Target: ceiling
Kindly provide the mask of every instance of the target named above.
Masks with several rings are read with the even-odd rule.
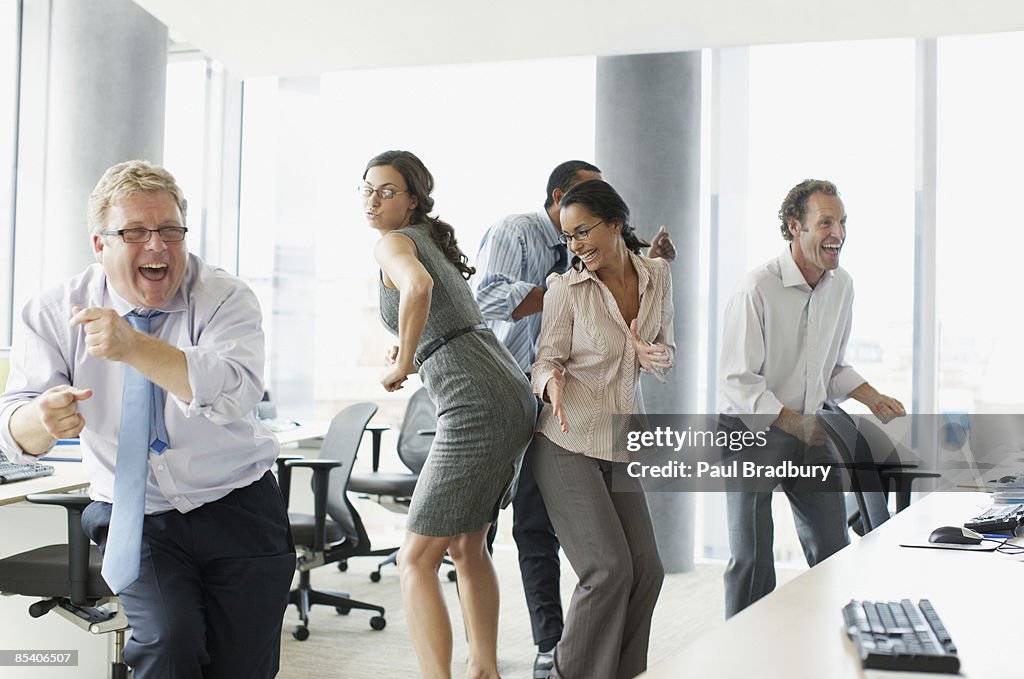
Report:
[[[434,0],[388,0],[360,3],[344,0],[134,0],[177,34],[242,78],[261,75],[304,75],[345,69],[593,55],[608,55],[678,51],[710,47],[902,37],[917,37],[1024,30],[1024,3],[1019,0]]]

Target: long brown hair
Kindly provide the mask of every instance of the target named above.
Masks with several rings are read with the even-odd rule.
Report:
[[[429,214],[433,209],[434,201],[430,196],[434,188],[433,176],[418,157],[409,151],[397,150],[389,150],[375,156],[368,162],[364,171],[364,180],[369,169],[380,166],[390,166],[400,173],[405,181],[409,192],[417,198],[415,213],[411,223],[424,223],[428,228],[432,239],[466,280],[477,270],[468,264],[468,258],[459,247],[453,227],[447,223]]]

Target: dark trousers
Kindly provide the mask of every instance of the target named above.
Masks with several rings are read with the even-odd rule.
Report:
[[[559,543],[534,474],[529,453],[524,458],[519,477],[517,492],[513,499],[513,536],[516,543],[523,586],[531,621],[534,643],[538,645],[546,641],[553,645],[561,638],[563,627],[563,615],[560,594],[560,574]]]
[[[737,484],[727,481],[727,517],[731,557],[724,575],[726,618],[730,617],[774,590],[776,583],[773,548],[774,532],[771,504],[774,493],[771,482],[763,488],[735,490]],[[812,483],[813,490],[802,490],[801,481],[787,480],[780,484],[791,506],[799,538],[808,566],[814,566],[849,544],[844,498],[837,465],[833,466],[827,488]],[[773,464],[788,460],[805,464],[833,464],[837,462],[825,447],[809,447],[785,432],[772,427],[768,434],[768,445],[746,458]]]
[[[170,511],[144,517],[140,577],[118,595],[133,631],[124,649],[124,661],[133,668],[135,679],[174,678],[250,679],[276,676],[279,666],[281,628],[296,560],[287,515],[279,488],[269,471],[261,480],[185,514]],[[104,550],[112,505],[94,501],[83,514],[83,526],[87,534]]]

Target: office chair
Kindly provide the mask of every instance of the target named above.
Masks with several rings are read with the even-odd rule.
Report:
[[[881,439],[888,440],[888,436],[868,420],[861,419],[859,423],[839,406],[830,403],[815,413],[818,420],[829,435],[830,440],[844,464],[850,471],[853,502],[847,497],[848,522],[857,534],[863,535],[876,527],[889,518],[888,497],[891,489],[895,490],[897,513],[909,506],[913,481],[920,478],[938,478],[936,473],[915,470],[913,465],[900,462],[876,462],[870,445],[860,428],[874,428]],[[867,511],[861,506],[862,500],[868,507]]]
[[[95,634],[114,632],[115,637],[115,658],[109,673],[112,679],[128,679],[128,668],[121,657],[128,621],[115,596],[101,577],[101,558],[98,547],[92,545],[82,529],[82,513],[91,501],[88,496],[76,494],[35,494],[27,496],[28,502],[63,506],[67,512],[68,528],[68,544],[49,545],[0,559],[0,589],[3,593],[43,598],[29,606],[29,616],[36,618],[53,611],[83,629]]]
[[[293,631],[293,638],[303,642],[309,635],[309,611],[313,605],[331,605],[340,614],[347,614],[353,609],[374,611],[378,614],[370,619],[373,630],[382,630],[386,627],[385,609],[377,605],[351,599],[347,593],[314,590],[311,585],[310,571],[322,565],[343,562],[353,556],[381,556],[389,554],[391,550],[373,550],[361,518],[347,496],[349,480],[365,426],[377,411],[376,404],[365,402],[347,407],[334,417],[320,449],[320,459],[305,459],[285,455],[278,459],[278,478],[287,503],[290,494],[291,472],[294,468],[308,468],[313,471],[314,515],[289,513],[293,540],[300,555],[297,562],[299,585],[289,593],[289,604],[296,605],[301,623]]]
[[[349,490],[367,496],[374,496],[376,501],[389,510],[406,513],[420,472],[425,464],[432,442],[437,420],[436,407],[429,397],[426,389],[421,387],[410,397],[399,432],[396,448],[397,455],[409,471],[405,472],[380,472],[375,465],[373,471],[367,474],[353,474],[349,482]],[[377,569],[369,575],[373,582],[380,582],[382,566],[396,563],[398,546],[387,552],[388,556],[379,563]],[[448,580],[456,580],[454,571],[449,571]],[[339,569],[344,570],[344,564],[339,564]],[[445,559],[444,564],[451,565],[450,561]]]
[[[861,535],[866,534],[889,519],[890,515],[881,477],[877,467],[863,438],[858,431],[855,423],[849,415],[833,406],[830,410],[818,409],[815,414],[817,420],[827,434],[829,446],[836,454],[849,475],[852,495],[855,499],[858,518],[863,531],[854,530]]]

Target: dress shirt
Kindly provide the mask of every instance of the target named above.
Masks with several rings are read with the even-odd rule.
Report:
[[[845,362],[844,356],[852,325],[853,284],[850,275],[842,268],[827,271],[813,289],[809,286],[787,247],[779,256],[745,275],[726,308],[720,368],[720,405],[724,414],[757,416],[742,418],[751,429],[763,429],[774,421],[784,406],[798,413],[812,414],[826,401],[841,401],[865,380]]]
[[[533,314],[514,321],[511,314],[535,287],[546,287],[545,281],[550,273],[562,273],[567,269],[568,256],[566,247],[559,241],[558,232],[545,209],[535,213],[513,215],[492,226],[483,237],[477,259],[478,274],[475,283],[475,298],[488,325],[499,339],[508,349],[524,372],[529,372],[536,355],[536,347],[541,325],[541,314]]]
[[[582,271],[571,268],[564,275],[550,275],[544,302],[543,321],[532,377],[534,392],[542,396],[554,369],[565,372],[565,384],[562,394],[562,407],[569,431],[563,433],[550,405],[546,404],[539,418],[537,431],[564,449],[602,460],[621,460],[624,451],[615,451],[615,434],[612,415],[644,414],[639,381],[640,367],[629,327],[623,318],[611,292],[599,278],[584,267]],[[667,345],[671,359],[675,352],[671,276],[668,262],[662,259],[650,259],[630,253],[630,259],[637,273],[640,302],[637,319],[639,335],[649,342]]]
[[[258,301],[244,282],[190,254],[186,274],[177,294],[153,321],[152,335],[184,351],[193,401],[187,404],[168,392],[163,412],[170,446],[161,454],[150,452],[146,497],[146,514],[175,509],[184,513],[261,479],[280,452],[276,438],[255,418],[254,409],[263,394],[264,338]],[[109,286],[102,265],[94,264],[77,277],[27,303],[22,313],[23,330],[15,341],[8,390],[0,398],[0,447],[14,460],[34,459],[20,448],[10,432],[10,417],[15,409],[51,387],[68,384],[95,392],[90,398],[77,403],[86,424],[80,435],[84,466],[91,481],[90,498],[112,503],[125,364],[88,355],[82,325],[71,326],[72,307],[111,307],[123,316],[135,309]]]

